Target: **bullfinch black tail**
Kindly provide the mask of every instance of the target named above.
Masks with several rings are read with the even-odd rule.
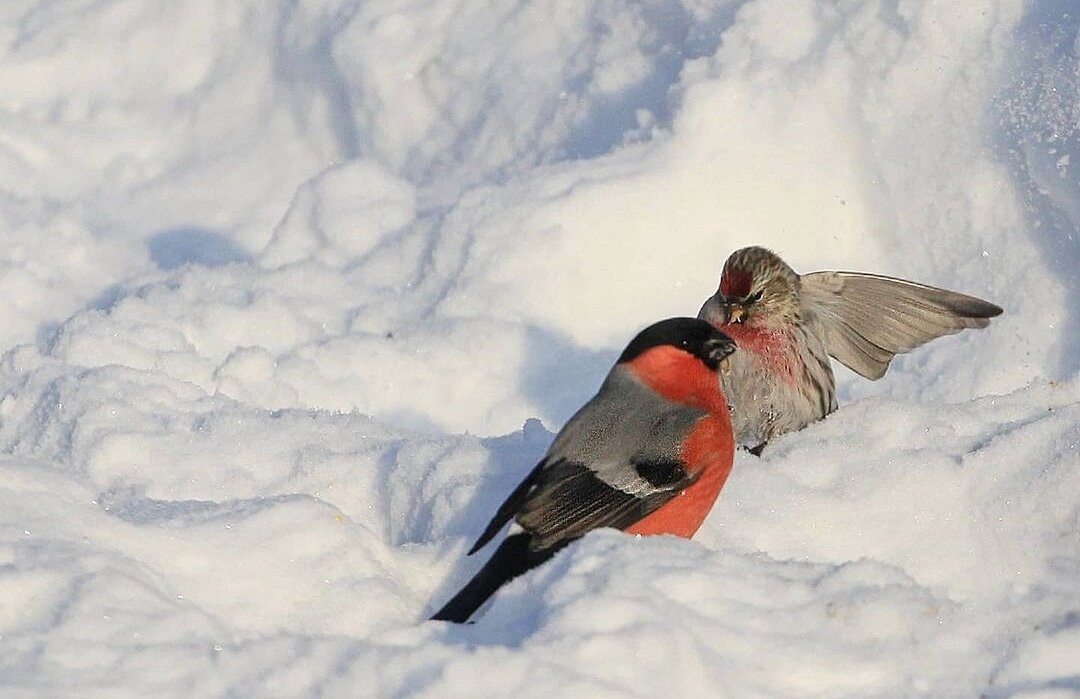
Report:
[[[468,584],[441,609],[433,615],[430,619],[463,623],[496,591],[506,583],[550,558],[554,552],[529,552],[529,534],[519,533],[510,536],[502,542],[491,558]]]

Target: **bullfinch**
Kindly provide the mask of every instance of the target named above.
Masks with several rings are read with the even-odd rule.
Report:
[[[541,461],[508,496],[469,552],[470,556],[490,542],[512,518],[510,531],[481,571],[431,619],[463,623],[503,584],[546,561],[568,544],[593,529],[609,527],[640,535],[669,534],[690,538],[700,527],[731,471],[734,449],[732,427],[718,372],[736,346],[728,336],[701,319],[671,318],[646,327],[627,346],[595,395],[566,423]]]

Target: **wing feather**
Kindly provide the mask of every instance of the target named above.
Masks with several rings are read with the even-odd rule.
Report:
[[[536,488],[520,509],[516,517],[517,522],[532,535],[531,548],[542,550],[579,537],[593,529],[604,527],[623,529],[645,517],[691,484],[695,478],[681,468],[677,476],[660,486],[655,486],[647,493],[632,494],[608,484],[597,476],[596,472],[581,464],[562,460],[540,474]]]
[[[812,322],[817,323],[830,356],[866,378],[875,380],[883,376],[894,356],[911,350],[936,338],[970,328],[987,327],[989,319],[1003,312],[1000,307],[975,297],[899,279],[862,273],[826,271],[803,275],[800,280],[800,298]]]
[[[526,477],[510,494],[500,506],[480,536],[470,549],[466,555],[471,555],[487,544],[499,530],[509,522],[523,502],[534,485],[538,475],[547,465],[547,459],[543,459],[535,466]]]
[[[475,545],[473,551],[486,543],[512,518],[531,535],[530,548],[535,551],[550,550],[599,527],[623,529],[642,519],[694,482],[696,476],[689,473],[681,455],[681,444],[686,435],[706,414],[704,410],[668,401],[645,386],[624,367],[615,366],[598,394],[574,415],[554,441],[545,458],[507,498]]]

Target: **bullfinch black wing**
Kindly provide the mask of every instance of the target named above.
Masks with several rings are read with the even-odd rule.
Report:
[[[431,618],[463,622],[502,584],[550,558],[563,546],[593,529],[604,527],[627,529],[648,521],[678,494],[691,491],[713,464],[707,492],[684,500],[697,504],[690,521],[662,518],[640,533],[672,533],[689,536],[699,525],[730,470],[733,448],[730,421],[715,373],[719,362],[735,348],[725,335],[698,319],[673,319],[650,326],[630,344],[593,399],[583,406],[559,433],[545,457],[508,496],[469,552],[482,548],[512,519],[511,532],[473,580]]]

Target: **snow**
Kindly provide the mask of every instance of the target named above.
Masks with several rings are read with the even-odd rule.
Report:
[[[1080,320],[1080,16],[1068,0],[847,1],[546,0],[526,4],[235,0],[60,2],[13,0],[0,9],[0,493],[0,696],[757,697],[1080,697]],[[658,317],[693,314],[714,288],[726,254],[751,242],[775,248],[799,271],[838,267],[902,276],[986,297],[1007,309],[988,329],[940,340],[896,361],[886,378],[873,384],[840,370],[841,409],[824,422],[778,440],[760,460],[742,453],[715,509],[694,541],[596,532],[500,592],[475,626],[424,622],[482,562],[464,554],[498,503],[544,452],[557,428],[591,395],[630,335]]]

